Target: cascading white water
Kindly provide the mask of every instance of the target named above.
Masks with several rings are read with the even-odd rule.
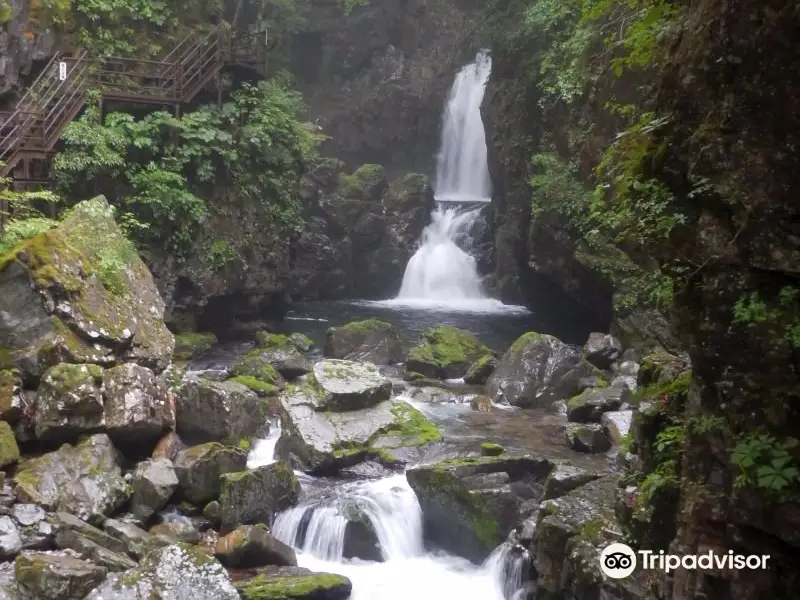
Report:
[[[491,59],[486,51],[478,53],[474,62],[463,68],[457,75],[450,92],[443,116],[443,128],[434,189],[437,200],[464,202],[488,202],[491,195],[491,182],[488,167],[485,133],[480,111],[486,84],[491,71]]]
[[[481,300],[486,298],[480,280],[475,259],[457,245],[456,241],[458,234],[465,234],[479,216],[479,210],[465,210],[458,207],[444,207],[440,204],[432,214],[432,221],[423,232],[420,247],[407,264],[398,299],[436,301],[443,302]]]

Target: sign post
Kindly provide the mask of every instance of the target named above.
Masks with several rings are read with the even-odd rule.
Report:
[[[62,60],[59,64],[59,79],[62,81],[66,80],[67,76],[67,63],[63,61]]]

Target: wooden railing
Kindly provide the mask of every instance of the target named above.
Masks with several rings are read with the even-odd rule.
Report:
[[[220,24],[207,34],[191,34],[180,42],[160,61],[116,57],[92,60],[84,50],[72,57],[54,56],[17,104],[13,112],[0,114],[0,177],[9,174],[22,159],[48,159],[64,129],[83,109],[88,89],[99,89],[104,99],[142,103],[179,105],[190,101],[227,65],[236,64],[250,68],[262,77],[266,76],[266,36],[265,32],[245,33],[233,31],[225,24]]]

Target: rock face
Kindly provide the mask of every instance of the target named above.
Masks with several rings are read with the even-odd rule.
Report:
[[[414,447],[441,440],[441,435],[437,428],[420,413],[405,402],[398,400],[384,400],[368,408],[342,412],[320,410],[326,393],[312,377],[300,383],[289,385],[281,395],[279,408],[283,429],[275,450],[277,457],[310,472],[329,472],[353,465],[370,457],[393,463],[400,449]]]
[[[318,410],[330,410],[338,412],[368,408],[390,398],[392,390],[391,381],[380,373],[373,364],[341,360],[327,359],[314,364],[314,378],[318,387],[322,390],[322,395],[318,396],[319,403]]]
[[[305,179],[305,194],[309,210],[309,226],[296,243],[292,285],[290,291],[297,296],[314,299],[336,299],[346,297],[380,298],[395,294],[399,288],[407,262],[415,250],[417,241],[433,206],[433,195],[426,176],[417,174],[406,174],[389,183],[381,166],[367,163],[350,175],[342,173],[344,165],[334,160],[324,160]]]
[[[496,401],[503,400],[512,405],[525,408],[534,407],[546,407],[555,400],[566,399],[577,393],[582,379],[595,373],[596,369],[581,359],[578,351],[554,337],[533,332],[529,332],[518,338],[502,357],[487,383],[487,395]]]
[[[429,466],[414,467],[406,472],[407,479],[417,495],[423,511],[425,537],[432,543],[452,553],[469,559],[479,564],[501,543],[523,515],[520,511],[525,501],[536,500],[541,496],[544,483],[555,465],[547,460],[524,456],[502,456],[448,460]]]
[[[370,319],[363,321],[352,322],[340,327],[331,327],[326,333],[324,352],[325,356],[338,359],[369,362],[381,365],[402,362],[402,346],[398,335],[391,324],[375,319]]]
[[[106,574],[106,569],[72,556],[40,552],[24,552],[15,560],[15,573],[19,588],[24,596],[52,600],[71,600],[84,597],[102,582]]]
[[[10,0],[3,5],[9,8],[10,12],[4,20],[3,27],[0,31],[0,48],[2,52],[3,60],[0,69],[0,95],[4,96],[10,92],[19,92],[20,78],[24,78],[30,75],[34,61],[40,61],[47,58],[52,54],[57,38],[52,30],[40,31],[30,31],[29,19],[33,16],[42,17],[37,12],[36,6],[22,0]],[[9,110],[4,105],[3,110]]]
[[[297,559],[293,549],[270,535],[268,528],[264,525],[244,525],[218,540],[214,554],[221,563],[230,568],[250,568],[270,565],[281,566],[297,566]]]
[[[406,366],[407,371],[427,377],[445,379],[461,378],[465,375],[472,364],[484,357],[493,355],[492,351],[469,332],[448,326],[443,326],[435,328],[429,328],[423,331],[419,344],[410,350],[407,357]]]
[[[296,567],[273,567],[259,570],[260,575],[235,584],[243,600],[262,600],[274,598],[297,600],[347,600],[352,590],[352,584],[346,577],[325,573],[313,573],[307,569]]]
[[[176,402],[176,424],[178,434],[188,443],[196,444],[215,441],[237,444],[239,440],[254,437],[266,424],[266,407],[263,400],[245,386],[233,381],[217,382],[198,377],[187,377],[178,391]]]
[[[300,485],[290,465],[281,461],[252,470],[228,473],[221,476],[220,511],[220,518],[223,529],[230,529],[240,524],[272,523],[276,515],[297,503],[299,497]]]
[[[136,568],[124,573],[111,575],[87,596],[85,600],[138,600],[142,598],[155,598],[163,600],[239,600],[239,596],[231,583],[225,570],[219,562],[196,548],[182,544],[176,544],[149,552]]]
[[[175,461],[175,471],[179,481],[181,493],[190,501],[200,506],[218,497],[220,492],[220,476],[225,473],[236,472],[244,470],[246,466],[247,454],[244,450],[238,448],[225,446],[216,442],[212,442],[189,448],[179,453]]]
[[[103,369],[96,365],[59,364],[45,372],[38,391],[35,420],[35,433],[39,439],[49,441],[64,441],[74,439],[80,434],[100,430],[104,425],[104,403],[102,385]]]
[[[169,364],[175,340],[163,323],[164,304],[146,267],[131,244],[125,239],[113,219],[113,212],[104,198],[98,197],[75,206],[56,228],[39,234],[0,259],[0,297],[4,297],[4,309],[0,318],[0,346],[3,350],[1,368],[18,367],[26,382],[37,382],[49,367],[61,362],[111,365],[123,362],[133,362],[160,372]]]
[[[38,504],[48,510],[63,510],[86,520],[99,520],[120,507],[127,499],[129,493],[117,461],[117,453],[107,435],[98,433],[75,446],[65,444],[59,450],[22,462],[14,478],[18,495],[23,501]]]

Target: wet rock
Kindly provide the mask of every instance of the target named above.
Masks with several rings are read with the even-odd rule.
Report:
[[[105,568],[67,554],[36,552],[31,551],[20,554],[15,561],[15,572],[19,589],[23,597],[34,598],[38,600],[76,600],[84,597],[102,582],[107,572]]]
[[[221,483],[221,491],[219,501],[220,518],[223,529],[231,529],[241,524],[271,523],[278,513],[289,508],[297,503],[299,497],[300,485],[290,465],[281,461],[251,470],[223,474],[220,479]]]
[[[113,363],[134,362],[161,372],[170,362],[175,340],[163,322],[164,304],[147,268],[114,222],[112,209],[102,196],[75,205],[57,227],[37,235],[18,246],[0,262],[0,295],[4,300],[4,317],[0,322],[0,338],[9,354],[11,366],[19,369],[25,381],[37,382],[48,368],[59,363],[90,363],[109,365]],[[97,278],[95,265],[104,257],[114,256],[120,267],[108,277]],[[52,301],[55,293],[59,301]]]
[[[238,444],[240,440],[255,436],[266,423],[266,407],[265,402],[245,386],[235,382],[216,382],[194,377],[187,377],[179,389],[176,401],[177,423],[177,432],[187,443],[196,444],[215,441]]]
[[[475,395],[470,401],[470,407],[474,410],[487,413],[492,411],[493,407],[491,399],[486,396],[482,395]]]
[[[316,362],[313,372],[318,388],[322,390],[322,395],[317,395],[318,403],[317,410],[348,411],[362,409],[371,407],[390,398],[392,390],[392,385],[390,380],[382,375],[376,366],[369,363],[361,363],[342,360],[329,359]]]
[[[402,345],[398,335],[393,326],[386,322],[375,319],[370,319],[348,323],[340,327],[332,327],[327,330],[324,351],[326,357],[356,361],[364,361],[380,365],[400,363],[403,359]]]
[[[611,443],[602,426],[594,423],[584,424],[569,423],[565,427],[565,434],[568,445],[574,450],[585,453],[600,453],[605,452],[611,448]]]
[[[173,354],[173,360],[188,361],[199,357],[206,353],[219,342],[215,334],[210,332],[188,332],[175,335],[175,348]]]
[[[105,394],[105,422],[107,434],[117,443],[144,445],[155,443],[162,435],[175,424],[174,405],[164,380],[156,377],[150,369],[132,363],[128,363],[107,370],[104,374],[103,379]]]
[[[260,570],[260,574],[250,579],[236,583],[235,586],[243,600],[261,600],[273,598],[291,598],[291,600],[346,600],[350,597],[352,586],[351,581],[344,576],[326,573],[314,573],[306,569],[295,567],[281,567]]]
[[[201,506],[219,496],[220,488],[220,475],[227,473],[245,470],[247,459],[247,452],[239,448],[225,446],[215,442],[211,442],[189,448],[179,453],[174,466],[179,482],[181,493],[190,501]]]
[[[425,386],[419,387],[413,386],[407,393],[413,400],[425,403],[453,403],[457,401],[457,395],[452,391],[444,387],[434,386]]]
[[[132,488],[131,511],[137,519],[145,522],[154,514],[163,508],[169,500],[178,486],[179,482],[171,461],[163,458],[143,461],[138,464],[131,483]]]
[[[109,571],[123,571],[135,567],[136,563],[122,553],[115,552],[72,529],[60,529],[55,536],[55,543],[58,548],[71,550],[75,552],[82,558],[96,565],[100,565]],[[99,529],[97,533],[104,535]]]
[[[647,596],[640,586],[640,575],[646,571],[635,572],[630,578],[619,580],[606,577],[601,573],[598,557],[603,548],[613,542],[625,542],[615,521],[614,506],[619,479],[615,476],[606,476],[581,486],[564,496],[543,502],[539,511],[531,550],[534,555],[540,593],[559,594],[573,598],[634,598]]]
[[[464,382],[471,385],[482,385],[486,383],[497,366],[498,362],[497,358],[492,355],[485,355],[473,363],[469,368],[464,376]]]
[[[85,600],[135,600],[155,598],[162,600],[239,600],[239,596],[231,583],[223,566],[216,560],[196,548],[182,544],[174,544],[169,546],[151,551],[143,559],[138,567],[127,572],[109,575],[101,585],[87,596]]]
[[[243,525],[217,541],[214,555],[225,566],[231,568],[250,568],[270,565],[281,566],[297,566],[297,561],[294,549],[273,537],[265,525]]]
[[[408,404],[398,399],[387,400],[365,409],[344,412],[318,411],[319,399],[324,393],[314,380],[307,380],[297,385],[291,385],[281,394],[279,408],[283,429],[275,450],[277,457],[290,462],[298,468],[315,473],[331,473],[354,465],[364,460],[379,460],[383,465],[403,448],[414,448],[432,442],[441,440],[441,432],[419,412]]]
[[[7,516],[0,516],[0,560],[9,560],[22,550],[22,540],[20,536],[19,531],[13,520]]]
[[[565,463],[559,463],[556,467],[550,474],[547,479],[544,486],[544,491],[541,499],[545,500],[562,496],[583,485],[598,478],[600,474],[590,471]]]
[[[17,462],[20,458],[20,451],[14,433],[8,423],[4,421],[0,421],[0,469]]]
[[[344,530],[343,549],[343,557],[347,559],[357,558],[361,560],[380,562],[384,560],[376,531],[370,519],[357,504],[353,504],[344,508],[343,512],[347,519],[347,523]]]
[[[308,360],[297,348],[294,342],[284,335],[264,333],[258,336],[257,347],[245,357],[255,361],[270,365],[283,377],[290,380],[301,376],[311,371],[311,364]]]
[[[633,410],[626,410],[622,411],[613,411],[604,413],[601,418],[601,424],[605,429],[608,436],[613,444],[620,444],[623,438],[628,435],[632,424],[633,414]]]
[[[124,543],[103,531],[80,519],[66,512],[58,512],[49,515],[48,520],[55,530],[57,538],[60,535],[62,540],[67,539],[72,539],[72,536],[66,536],[64,534],[73,533],[115,553],[125,554],[127,549]]]
[[[570,422],[585,423],[599,423],[603,413],[617,410],[624,403],[628,402],[631,396],[630,391],[623,382],[616,382],[607,388],[593,389],[588,389],[577,396],[571,397],[567,404],[567,417]]]
[[[134,524],[114,519],[106,519],[103,524],[104,531],[110,536],[122,543],[130,555],[140,560],[148,551],[167,545],[168,543],[159,538],[150,534]]]
[[[487,382],[487,395],[495,400],[503,400],[512,405],[525,408],[534,407],[545,407],[555,400],[570,397],[576,393],[581,379],[594,374],[594,368],[580,358],[578,351],[552,336],[529,332],[517,339],[501,358],[497,367]]]
[[[522,516],[520,511],[525,501],[537,499],[542,492],[542,485],[555,465],[548,460],[525,456],[502,455],[498,457],[487,457],[447,460],[431,465],[414,467],[405,472],[408,482],[417,495],[423,512],[425,537],[429,542],[450,552],[480,564],[518,523]]]
[[[493,355],[492,351],[469,332],[451,326],[441,326],[436,328],[429,328],[424,330],[419,343],[408,354],[406,362],[406,370],[427,377],[443,379],[454,379],[464,377],[471,365],[483,357]]]
[[[0,600],[21,600],[14,570],[14,562],[0,562]]]
[[[177,433],[171,431],[164,435],[157,444],[151,456],[155,459],[161,458],[168,459],[174,462],[175,459],[179,453],[187,448],[187,446],[180,438]]]
[[[24,502],[38,504],[47,510],[63,510],[85,520],[96,521],[113,512],[127,500],[129,492],[128,487],[121,475],[121,471],[117,459],[117,453],[106,434],[96,434],[74,446],[65,444],[58,450],[24,462],[20,466],[14,478],[19,498]]]
[[[152,536],[166,543],[176,543],[180,542],[192,544],[196,544],[201,541],[202,536],[200,532],[194,524],[191,519],[184,517],[172,517],[163,523],[158,524],[151,527],[148,533]]]
[[[97,365],[75,364],[63,363],[50,368],[44,375],[38,390],[35,418],[35,434],[40,439],[50,441],[72,441],[80,434],[101,430],[105,424],[103,389],[103,369]]]
[[[609,334],[597,333],[591,333],[586,343],[583,348],[583,354],[590,363],[601,369],[609,369],[614,362],[622,355],[622,346],[618,339]]]
[[[278,371],[260,351],[258,350],[249,353],[232,365],[230,373],[234,380],[245,381],[252,379],[273,387],[277,389],[281,389],[285,386],[285,381],[283,377]]]

